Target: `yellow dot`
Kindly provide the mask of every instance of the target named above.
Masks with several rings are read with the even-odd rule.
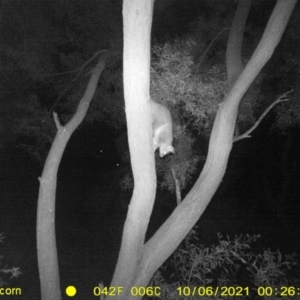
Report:
[[[73,286],[69,286],[66,288],[66,292],[67,296],[71,297],[75,296],[77,291],[75,287]]]

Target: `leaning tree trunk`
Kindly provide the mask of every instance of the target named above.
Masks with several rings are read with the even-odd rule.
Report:
[[[168,219],[148,242],[143,245],[146,224],[148,224],[150,213],[152,209],[156,183],[156,178],[154,172],[154,161],[151,144],[151,128],[149,102],[146,101],[149,96],[148,86],[149,74],[149,51],[150,29],[152,14],[152,1],[124,0],[123,9],[124,31],[124,85],[130,152],[135,183],[133,195],[124,229],[121,249],[117,266],[111,286],[124,286],[124,292],[114,298],[121,299],[141,299],[141,296],[133,297],[130,293],[130,287],[147,286],[154,273],[168,257],[172,254],[200,217],[217,189],[225,172],[233,140],[233,135],[238,108],[241,99],[262,68],[269,59],[280,40],[295,4],[297,0],[279,0],[276,5],[260,42],[251,59],[220,107],[215,120],[210,140],[207,160],[199,178],[189,193]],[[134,136],[140,130],[141,134]],[[137,82],[143,86],[136,86]],[[141,122],[141,117],[146,120]]]
[[[251,0],[240,0],[238,4],[237,10],[231,27],[227,44],[226,55],[227,77],[228,87],[229,91],[234,85],[234,84],[242,72],[244,67],[242,60],[242,47],[244,31],[245,26],[251,5]],[[239,120],[238,116],[237,119],[235,129],[235,136],[239,136]]]
[[[242,47],[244,31],[245,26],[246,22],[249,12],[251,4],[251,0],[240,0],[238,4],[237,10],[231,27],[227,44],[226,55],[227,76],[227,80],[228,84],[230,90],[242,72],[244,67],[242,60]]]
[[[58,168],[67,143],[72,134],[84,119],[90,103],[94,95],[100,75],[105,66],[105,60],[110,54],[108,53],[99,58],[97,66],[92,70],[90,79],[86,91],[79,104],[76,113],[66,125],[62,126],[59,121],[58,117],[54,112],[54,118],[57,129],[56,135],[45,163],[42,175],[39,179],[40,183],[37,213],[37,249],[39,274],[41,289],[41,300],[61,300],[59,271],[57,255],[56,239],[55,234],[55,200]]]

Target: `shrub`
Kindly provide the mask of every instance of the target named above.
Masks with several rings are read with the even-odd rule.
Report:
[[[289,255],[283,256],[279,250],[274,252],[268,249],[261,254],[256,254],[250,251],[250,244],[256,241],[261,236],[257,235],[250,236],[249,234],[236,236],[231,240],[228,236],[224,238],[218,233],[218,244],[207,247],[199,244],[195,230],[192,230],[181,245],[172,256],[154,275],[152,282],[152,286],[161,286],[161,294],[160,299],[168,300],[187,299],[223,299],[220,294],[221,290],[229,296],[237,296],[236,294],[231,294],[240,291],[241,295],[239,298],[261,299],[265,297],[269,299],[278,299],[274,296],[269,296],[265,295],[264,287],[268,286],[270,290],[287,286],[299,284],[298,276],[294,273],[294,268],[297,264],[297,259],[296,255]],[[217,289],[217,287],[232,287],[229,295],[225,289]],[[192,296],[192,291],[196,291],[196,295]],[[239,291],[236,287],[243,287]],[[292,296],[296,296],[297,292]]]
[[[6,281],[11,279],[15,277],[18,277],[21,273],[20,269],[17,267],[8,268],[6,265],[4,268],[0,268],[0,288],[8,283]],[[0,234],[0,243],[2,243],[4,238],[3,234],[1,232]],[[2,262],[3,256],[0,256],[0,266],[4,265],[3,264]],[[10,278],[9,276],[10,274]],[[1,276],[2,275],[4,276]]]

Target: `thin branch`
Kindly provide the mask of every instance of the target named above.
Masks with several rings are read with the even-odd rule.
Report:
[[[175,184],[176,197],[177,205],[179,205],[180,204],[182,200],[180,186],[179,181],[176,176],[176,172],[175,172],[174,168],[171,168],[172,173]]]
[[[58,75],[71,73],[78,72],[76,76],[71,80],[57,100],[52,106],[50,110],[50,114],[52,112],[54,108],[61,99],[66,92],[70,87],[74,81],[75,81],[86,66],[88,64],[99,54],[103,52],[109,51],[107,50],[101,50],[97,52],[89,59],[80,67],[78,69],[65,72],[54,74],[52,75]]]
[[[57,130],[58,130],[62,127],[59,120],[58,116],[56,112],[53,112],[53,116],[56,126]]]
[[[260,123],[270,110],[276,105],[281,102],[284,102],[289,100],[287,96],[292,92],[294,91],[292,90],[289,91],[279,96],[276,101],[271,104],[264,112],[251,128],[243,134],[235,138],[234,138],[233,142],[235,142],[244,138],[250,138],[251,136],[249,135]]]
[[[198,68],[201,64],[204,58],[210,49],[211,47],[217,39],[223,32],[228,30],[229,32],[230,28],[225,28],[221,30],[212,41],[205,51],[201,58],[199,63],[198,63],[196,67]]]
[[[79,74],[83,68],[89,63],[99,54],[105,52],[106,52],[110,49],[105,49],[107,50],[100,50],[98,51],[89,59],[81,66],[78,68],[77,69],[63,72],[49,74],[43,75],[46,76],[56,76],[68,74],[73,73],[80,71]]]

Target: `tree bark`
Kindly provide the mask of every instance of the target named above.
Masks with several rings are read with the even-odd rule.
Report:
[[[249,12],[251,4],[251,0],[240,0],[238,4],[237,10],[231,27],[227,44],[226,55],[227,74],[228,88],[230,90],[242,72],[244,67],[243,68],[242,55],[242,47],[244,30],[246,22]],[[239,118],[237,118],[235,130],[235,136],[239,136]]]
[[[105,60],[109,55],[107,54],[100,57],[97,65],[92,71],[91,77],[85,93],[78,106],[76,113],[68,123],[64,126],[61,125],[55,112],[54,117],[57,129],[57,133],[53,142],[49,153],[45,163],[42,175],[39,179],[40,183],[37,213],[37,249],[39,274],[41,289],[41,300],[61,300],[59,269],[57,255],[56,239],[55,234],[55,202],[57,178],[57,174],[60,162],[69,138],[85,117],[88,108],[96,89],[100,75],[105,66]]]
[[[114,286],[122,286],[124,289],[122,294],[126,299],[137,273],[138,266],[141,256],[147,229],[154,203],[156,188],[156,181],[155,164],[153,152],[152,124],[150,106],[149,86],[150,78],[150,38],[153,8],[153,0],[142,1],[138,0],[123,0],[123,7],[124,39],[124,46],[123,65],[125,106],[128,132],[129,146],[134,182],[134,189],[123,231],[121,248],[116,268],[111,285]]]
[[[238,4],[237,10],[231,27],[227,44],[226,55],[227,77],[228,85],[230,90],[233,86],[235,82],[242,72],[244,67],[242,60],[242,47],[244,31],[245,26],[246,22],[249,12],[251,4],[251,0],[240,0]]]

